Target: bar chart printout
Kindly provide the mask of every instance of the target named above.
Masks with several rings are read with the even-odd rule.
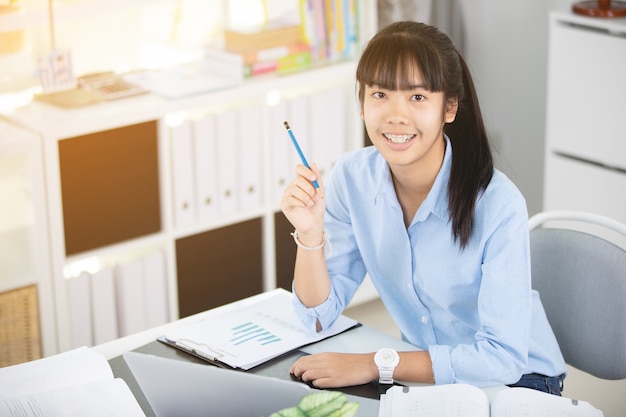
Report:
[[[232,328],[233,336],[231,339],[231,343],[235,346],[246,343],[257,343],[263,346],[272,343],[280,342],[282,339],[264,328],[253,322],[247,322]]]
[[[358,325],[357,321],[341,315],[332,327],[320,332],[315,332],[303,326],[293,311],[291,293],[282,289],[278,289],[264,294],[259,301],[241,306],[241,307],[167,333],[164,337],[169,343],[210,360],[219,361],[232,367],[246,370],[292,350],[337,334]]]

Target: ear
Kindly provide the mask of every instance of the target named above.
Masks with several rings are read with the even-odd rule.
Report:
[[[455,97],[447,100],[447,101],[444,118],[445,123],[451,123],[455,120],[458,109],[458,99],[459,98]]]

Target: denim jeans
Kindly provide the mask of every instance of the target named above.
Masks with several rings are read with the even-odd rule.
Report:
[[[507,386],[512,387],[522,387],[534,389],[554,395],[561,396],[565,374],[553,377],[550,377],[535,373],[523,375],[519,381]]]

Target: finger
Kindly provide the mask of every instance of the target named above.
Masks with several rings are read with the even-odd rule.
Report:
[[[284,198],[288,199],[293,198],[299,202],[298,207],[311,207],[319,200],[319,196],[312,184],[302,177],[296,177],[284,192]]]
[[[318,195],[313,183],[306,179],[302,177],[296,177],[292,183],[293,186],[298,189],[307,194],[308,197],[314,200],[317,198],[314,198]]]
[[[281,201],[281,209],[283,210],[290,211],[295,208],[307,208],[312,207],[315,203],[315,196],[311,196],[310,194],[298,187],[294,187],[286,190]]]
[[[320,187],[320,193],[321,195],[322,188],[321,179],[321,175],[315,163],[311,165],[311,168],[307,168],[307,167],[301,164],[296,166],[296,174],[301,177],[305,179],[312,185],[318,184],[316,185]]]
[[[305,363],[304,358],[309,357],[307,356],[298,359],[292,364],[289,371],[293,374],[298,377],[302,376],[301,375],[306,369],[307,368],[303,367],[303,363]]]

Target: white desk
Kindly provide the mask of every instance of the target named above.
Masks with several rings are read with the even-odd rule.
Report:
[[[111,362],[114,372],[122,354],[129,351],[135,351],[184,360],[201,362],[191,355],[157,342],[157,338],[174,329],[194,323],[209,317],[214,317],[232,311],[270,296],[272,292],[266,292],[160,326],[93,347],[93,349],[103,355]],[[327,339],[304,347],[293,355],[310,354],[328,351],[350,353],[362,353],[373,352],[383,347],[390,347],[400,351],[414,351],[419,350],[413,345],[364,325]],[[373,388],[368,386],[342,388],[348,396],[350,401],[356,401],[360,403],[359,411],[356,417],[378,417],[378,399],[364,398],[361,393],[367,390],[371,394]],[[288,356],[284,358],[278,358],[267,363],[268,366],[260,365],[261,371],[252,370],[249,372],[289,380],[288,368],[297,356]],[[489,397],[505,387],[501,386],[484,389]],[[138,398],[140,404],[146,399]],[[425,385],[409,383],[404,385]],[[129,375],[129,370],[121,370]],[[279,289],[273,291],[283,291]]]
[[[160,326],[93,347],[95,351],[103,355],[110,363],[116,375],[125,379],[148,417],[155,415],[149,409],[149,404],[120,355],[129,351],[133,351],[186,361],[202,362],[191,355],[156,341],[157,338],[174,329],[194,323],[210,317],[216,317],[271,296],[272,292],[266,292]],[[363,353],[375,351],[383,347],[391,347],[401,351],[418,350],[415,346],[366,326],[361,326],[328,339],[309,345],[290,355],[275,359],[248,372],[290,380],[289,367],[299,355],[316,353],[325,351]],[[356,417],[377,417],[379,403],[377,399],[377,385],[367,385],[342,389],[351,401],[359,402],[360,406]],[[284,291],[280,289],[273,291]]]

